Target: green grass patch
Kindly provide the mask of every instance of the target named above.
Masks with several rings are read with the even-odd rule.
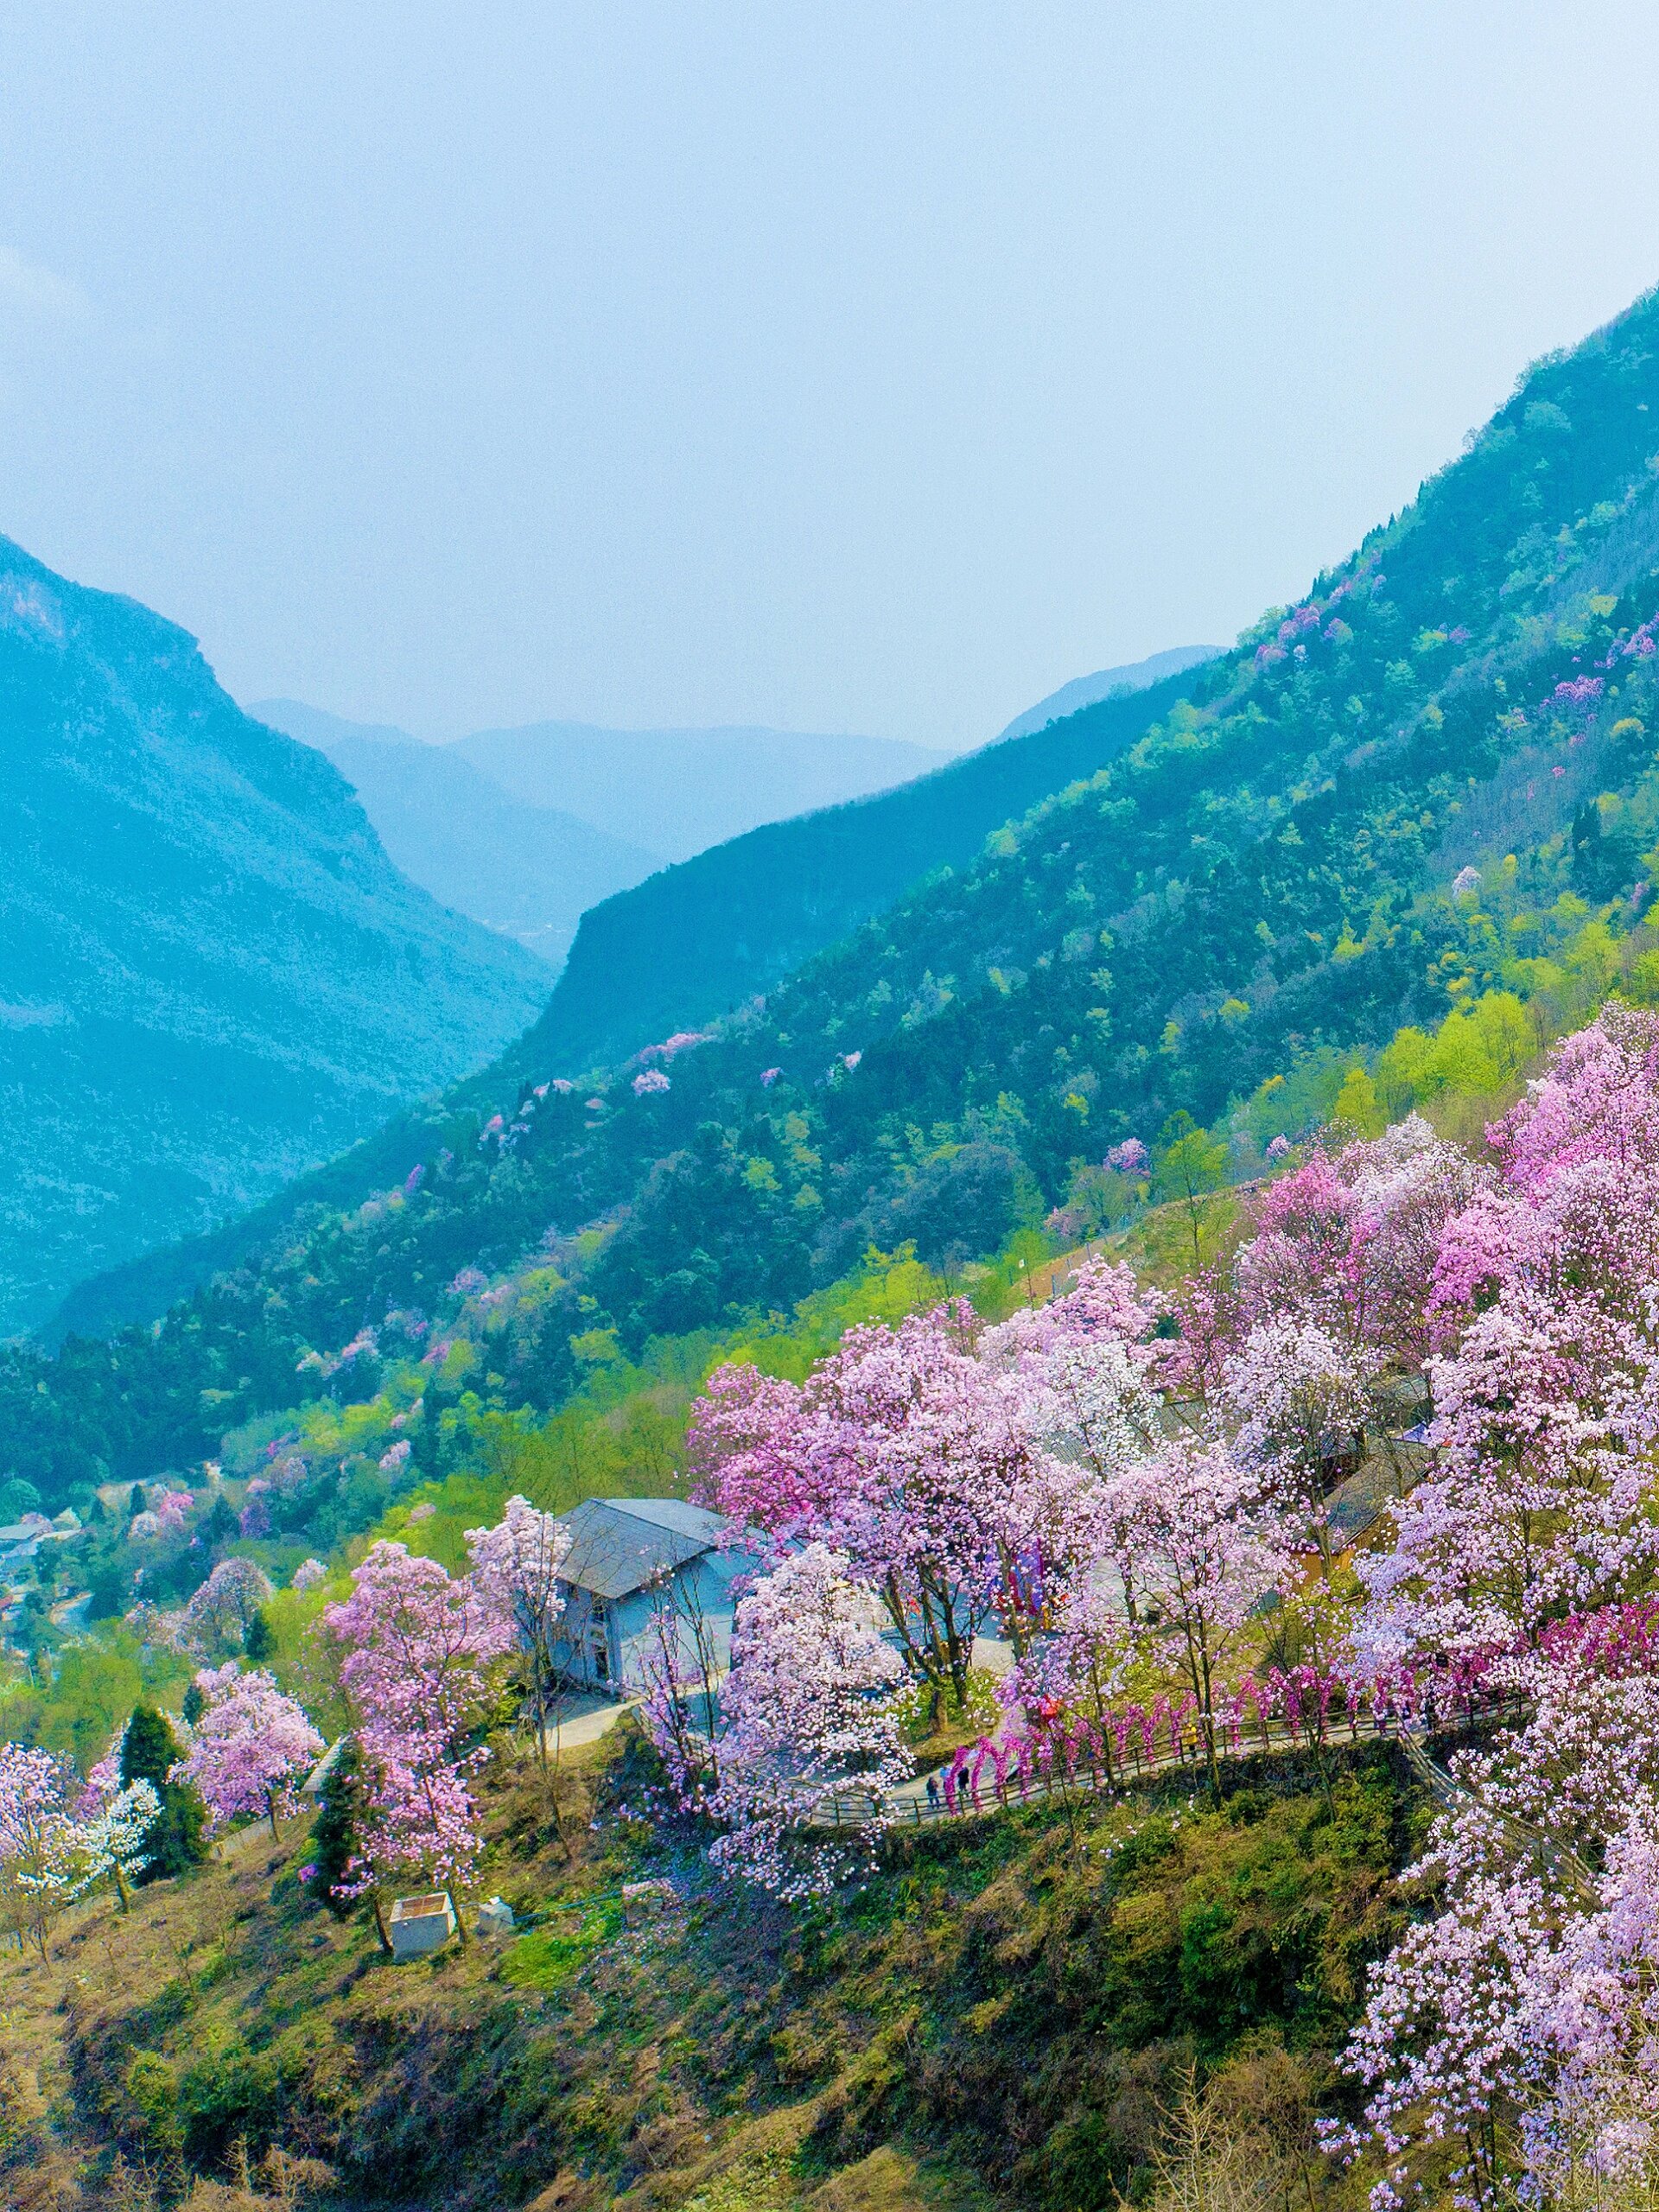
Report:
[[[512,1944],[502,1958],[500,1976],[512,1986],[546,1992],[560,1987],[572,1978],[592,1954],[621,1929],[625,1918],[620,1903],[605,1899],[582,1910],[557,1913],[545,1926],[534,1929]]]

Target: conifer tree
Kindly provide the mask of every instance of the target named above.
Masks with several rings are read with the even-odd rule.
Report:
[[[358,1895],[341,1893],[360,1851],[359,1834],[365,1798],[360,1757],[355,1737],[344,1737],[318,1788],[319,1809],[311,1834],[311,1857],[315,1870],[309,1884],[310,1894],[341,1919],[347,1916],[359,1901]]]
[[[216,1552],[235,1541],[239,1533],[239,1524],[237,1516],[221,1494],[215,1497],[199,1532],[207,1550]]]
[[[152,1707],[141,1704],[135,1708],[121,1744],[120,1780],[124,1787],[141,1779],[150,1783],[162,1800],[162,1809],[145,1842],[148,1862],[139,1879],[144,1883],[184,1872],[207,1857],[204,1837],[206,1810],[194,1788],[169,1779],[171,1769],[181,1756],[181,1747],[167,1717]]]

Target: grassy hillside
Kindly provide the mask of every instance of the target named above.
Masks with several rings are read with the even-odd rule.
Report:
[[[0,895],[0,1335],[43,1319],[73,1281],[239,1211],[383,1121],[389,1110],[479,1065],[537,1007],[546,972],[518,948],[445,911],[396,873],[341,779],[318,756],[241,715],[184,632],[130,601],[74,587],[0,540],[0,812],[6,858]]]
[[[139,1892],[130,1915],[99,1901],[60,1922],[48,1957],[1,1961],[7,2183],[17,2203],[96,2203],[287,2204],[689,2208],[706,2212],[976,2212],[997,2203],[1090,2212],[1154,2197],[1179,2173],[1172,2120],[1192,2075],[1205,2114],[1308,2208],[1358,2202],[1359,2190],[1313,2151],[1312,2114],[1332,2107],[1332,2056],[1354,2010],[1363,1965],[1395,1931],[1391,1878],[1409,1852],[1421,1812],[1383,1752],[1332,1756],[1327,1786],[1290,1758],[1240,1770],[1243,1784],[1218,1809],[1196,1805],[1173,1780],[1071,1820],[1045,1806],[890,1841],[874,1879],[802,1918],[712,1884],[696,1856],[648,1837],[623,1808],[643,1777],[626,1738],[571,1759],[560,1780],[569,1852],[559,1846],[532,1763],[502,1741],[492,1783],[489,1881],[536,1923],[526,1933],[398,1968],[383,1960],[366,1918],[340,1923],[304,1900],[305,1834],[242,1831],[219,1865]],[[670,1879],[677,1897],[661,1915],[626,1914],[618,1890],[638,1877]]]

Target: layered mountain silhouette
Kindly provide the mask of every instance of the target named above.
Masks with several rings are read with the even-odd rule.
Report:
[[[245,715],[220,688],[188,633],[131,601],[74,585],[0,539],[0,1335],[43,1317],[74,1280],[244,1208],[384,1120],[391,1109],[480,1064],[539,1008],[547,970],[520,947],[447,910],[398,874],[340,775],[315,753]]]
[[[258,701],[249,711],[326,753],[352,784],[393,861],[446,904],[515,938],[556,967],[563,965],[586,910],[601,908],[582,931],[575,973],[560,988],[547,1039],[550,1049],[582,1061],[639,1046],[679,1006],[718,1012],[783,974],[937,867],[962,865],[989,830],[1072,773],[1090,772],[1151,715],[1115,711],[1053,741],[1013,746],[1085,707],[1141,692],[1211,658],[1202,647],[1182,648],[1073,681],[1022,715],[992,745],[948,766],[923,747],[853,737],[804,737],[765,729],[610,731],[574,723],[547,723],[429,746],[392,726],[356,724],[294,700]],[[599,824],[631,823],[659,840],[653,854]],[[821,805],[852,793],[858,812]],[[665,856],[694,860],[658,876]]]
[[[481,731],[458,740],[448,748],[524,804],[564,810],[614,836],[639,844],[676,862],[759,825],[899,785],[939,765],[939,752],[906,741],[787,732],[761,727],[617,730],[571,721],[550,721],[521,728]]]
[[[758,829],[657,874],[584,914],[567,963],[529,1048],[554,1065],[575,1069],[632,1053],[658,1038],[730,1012],[932,874],[968,865],[993,831],[1049,793],[1096,771],[1136,740],[1188,687],[1179,671],[1147,683],[1147,664],[1113,672],[1109,694],[1088,708],[994,743],[891,791]]]
[[[1222,648],[1203,645],[1173,648],[1152,655],[1138,663],[1110,668],[1070,681],[1019,715],[1000,734],[1002,741],[1033,734],[1051,722],[1065,719],[1120,691],[1142,690],[1165,678],[1182,675],[1217,657]]]
[[[395,865],[444,904],[521,943],[555,969],[562,964],[584,909],[640,880],[663,864],[661,857],[561,810],[518,799],[475,768],[454,747],[425,744],[393,728],[357,725],[290,700],[257,702],[249,712],[326,754],[353,787]]]
[[[871,1243],[956,1263],[1063,1202],[1122,1137],[1149,1144],[1249,1098],[1263,1128],[1307,1135],[1315,1071],[1446,1018],[1482,993],[1567,996],[1630,967],[1637,989],[1654,991],[1649,906],[1659,850],[1659,300],[1652,295],[1574,350],[1538,364],[1461,456],[1290,607],[1272,608],[1231,652],[1138,700],[1109,702],[957,765],[960,771],[1051,740],[1052,787],[993,830],[962,865],[938,868],[723,1017],[687,996],[652,1013],[659,1049],[581,1069],[561,1049],[555,1010],[434,1112],[411,1115],[208,1245],[82,1291],[63,1319],[107,1325],[215,1269],[228,1270],[161,1327],[120,1338],[120,1390],[166,1401],[133,1451],[205,1449],[200,1377],[238,1372],[237,1419],[262,1409],[260,1374],[285,1393],[301,1351],[344,1343],[366,1316],[417,1304],[441,1317],[458,1268],[532,1269],[534,1293],[492,1357],[514,1402],[553,1405],[582,1378],[582,1345],[646,1344],[776,1310],[842,1273]],[[397,1213],[355,1211],[420,1165],[418,1192]],[[97,1384],[98,1418],[119,1429],[125,1400]],[[62,1419],[78,1418],[85,1385],[64,1369]],[[1543,950],[1576,931],[1571,976]],[[60,1370],[40,1369],[29,1387],[45,1408]]]

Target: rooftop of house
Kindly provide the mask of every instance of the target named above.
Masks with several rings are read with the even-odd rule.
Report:
[[[561,1519],[573,1536],[561,1579],[593,1596],[610,1599],[623,1598],[670,1574],[718,1546],[728,1525],[715,1513],[677,1499],[588,1499]]]
[[[0,1526],[0,1551],[35,1545],[42,1540],[62,1541],[83,1534],[83,1524],[72,1509],[66,1509],[52,1519],[38,1512],[28,1512],[16,1522]]]

